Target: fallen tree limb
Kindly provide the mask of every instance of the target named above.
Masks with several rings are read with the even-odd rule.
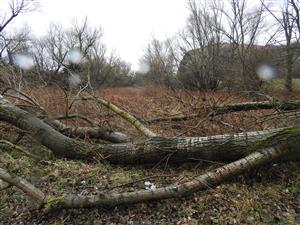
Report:
[[[92,100],[97,102],[101,104],[111,110],[118,115],[127,121],[131,124],[138,130],[147,137],[152,137],[159,136],[150,130],[136,118],[129,113],[121,109],[112,103],[103,99],[98,97],[93,96],[91,97],[82,97],[77,100]]]
[[[296,100],[294,101],[271,101],[253,102],[249,102],[230,104],[219,106],[214,107],[209,113],[208,115],[212,117],[213,116],[214,116],[235,112],[248,111],[253,110],[274,109],[285,111],[300,109],[300,100]],[[193,113],[195,114],[185,115],[181,115],[183,114],[166,117],[160,117],[154,118],[147,120],[147,123],[151,124],[152,123],[171,121],[175,122],[176,121],[183,121],[196,118],[202,115],[203,114],[197,113]]]
[[[53,127],[63,134],[67,136],[73,137],[84,138],[99,139],[107,141],[114,143],[126,143],[131,141],[131,138],[125,134],[120,132],[111,131],[100,127],[76,127],[68,126],[64,124],[58,120],[53,120],[46,118],[48,119],[44,119],[45,122]]]
[[[224,114],[232,112],[236,112],[254,110],[270,109],[285,110],[285,111],[289,110],[293,110],[300,109],[300,100],[295,100],[297,101],[272,101],[252,102],[248,102],[232,104],[229,104],[222,106],[215,107],[211,113],[210,112],[211,116]]]
[[[85,116],[78,114],[69,114],[66,116],[61,116],[57,118],[53,119],[48,118],[44,119],[47,123],[53,126],[61,132],[66,135],[72,137],[87,138],[96,139],[100,139],[114,143],[119,143],[130,142],[131,138],[124,134],[120,132],[115,132],[102,128],[94,126],[94,122],[89,118]],[[29,96],[23,92],[16,90],[12,88],[6,88],[2,94],[28,103],[28,105],[23,105],[20,108],[30,112],[30,110],[26,110],[26,108],[31,108],[33,107],[43,113],[43,117],[46,117],[47,114],[45,110],[39,103]],[[78,118],[87,122],[94,127],[74,127],[68,126],[60,122],[59,120],[68,119],[72,119],[74,118]],[[11,90],[24,97],[23,98],[7,94],[7,92]]]
[[[36,201],[40,206],[44,206],[47,210],[54,210],[66,208],[68,209],[77,208],[104,207],[112,207],[123,204],[132,204],[154,200],[159,200],[171,198],[179,198],[187,196],[204,189],[218,185],[230,178],[249,170],[271,162],[299,147],[300,136],[290,136],[288,140],[284,143],[281,142],[272,147],[266,148],[252,153],[244,158],[240,159],[199,176],[190,181],[180,184],[173,184],[169,186],[159,188],[150,190],[141,190],[130,192],[123,192],[119,193],[115,192],[104,192],[94,195],[87,195],[67,194],[59,196],[45,196],[41,191],[26,181],[15,176],[10,175],[6,170],[0,168],[0,178],[6,182],[19,188]]]
[[[189,161],[192,159],[199,159],[215,161],[232,161],[243,157],[255,151],[259,148],[268,147],[279,141],[284,141],[291,135],[300,135],[300,129],[297,127],[292,127],[277,129],[266,131],[250,132],[235,134],[218,135],[206,137],[173,137],[169,138],[161,137],[157,137],[149,138],[144,141],[132,143],[108,144],[92,144],[82,141],[73,139],[66,136],[57,131],[33,115],[18,108],[0,96],[0,120],[5,121],[26,131],[39,142],[50,149],[56,156],[74,159],[75,158],[90,160],[103,159],[113,163],[131,164],[146,163],[156,163],[167,157],[170,162],[178,162]],[[298,152],[291,157],[294,159],[300,158]]]
[[[80,119],[88,123],[89,123],[90,126],[95,126],[95,125],[94,121],[90,118],[86,116],[79,114],[70,114],[63,116],[59,116],[55,118],[52,119],[55,120],[60,120],[58,121],[65,120],[76,119]]]
[[[182,114],[176,115],[165,117],[158,117],[147,120],[145,121],[149,124],[160,122],[173,121],[171,122],[183,121],[196,118],[200,116],[202,114],[196,113],[195,114],[185,115]]]
[[[21,190],[28,196],[33,200],[41,207],[44,205],[45,197],[44,193],[40,190],[27,181],[26,180],[14,175],[12,175],[2,168],[0,168],[0,179],[11,185],[15,186]]]
[[[161,188],[158,188],[154,190],[144,190],[132,192],[116,193],[103,193],[93,196],[71,195],[66,195],[58,199],[58,201],[52,201],[56,203],[47,207],[60,208],[74,208],[97,207],[112,207],[123,204],[132,204],[154,200],[159,200],[171,198],[178,198],[190,195],[200,190],[206,189],[210,187],[218,185],[228,179],[251,169],[255,168],[272,161],[287,153],[296,147],[298,147],[298,143],[291,143],[287,144],[282,144],[255,152],[246,157],[221,167],[212,172],[208,172],[195,178],[191,181],[180,184],[176,184]],[[299,136],[296,141],[299,142]]]
[[[38,157],[38,156],[31,153],[25,149],[18,145],[12,143],[6,140],[0,140],[0,149],[5,149],[3,150],[11,151],[15,150],[28,157],[33,159],[37,161],[39,161],[42,159]]]

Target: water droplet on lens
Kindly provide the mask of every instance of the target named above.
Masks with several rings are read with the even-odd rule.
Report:
[[[68,59],[71,63],[75,64],[79,64],[81,61],[83,57],[82,53],[81,52],[78,48],[74,48],[70,50],[69,49],[68,55]]]
[[[70,87],[76,88],[81,82],[81,79],[79,75],[74,73],[70,73],[69,77],[68,78],[68,82]]]
[[[270,80],[274,78],[275,78],[276,74],[276,69],[272,66],[267,64],[263,64],[259,66],[256,71],[260,79],[265,80]]]
[[[148,64],[146,63],[141,63],[139,66],[139,67],[138,71],[145,74],[145,73],[149,72],[150,68]]]
[[[31,55],[24,53],[18,53],[13,56],[13,63],[17,66],[22,69],[27,70],[32,69],[30,68],[34,67],[35,63],[34,59]]]

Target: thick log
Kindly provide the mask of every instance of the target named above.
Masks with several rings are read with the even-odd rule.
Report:
[[[143,190],[131,192],[115,193],[100,193],[97,195],[91,195],[87,196],[71,194],[65,195],[55,199],[51,201],[55,204],[48,204],[48,208],[75,208],[98,207],[112,207],[123,204],[135,204],[141,202],[146,202],[152,200],[158,200],[184,197],[201,190],[213,187],[220,184],[226,180],[237,175],[249,170],[271,162],[292,151],[294,148],[299,146],[298,142],[300,141],[299,136],[295,139],[293,139],[288,142],[277,144],[276,146],[264,149],[258,152],[254,152],[246,157],[225,165],[215,170],[203,174],[190,181],[180,184],[174,184],[169,186],[158,188],[154,190]]]
[[[251,169],[256,168],[264,164],[272,162],[280,157],[281,157],[299,147],[300,136],[295,136],[284,142],[278,142],[275,146],[263,149],[262,149],[234,162],[227,164],[212,171],[207,172],[187,182],[180,184],[175,184],[150,190],[141,190],[130,192],[106,192],[93,195],[67,194],[59,196],[48,196],[46,198],[44,193],[25,180],[12,175],[0,167],[0,178],[6,182],[17,187],[23,191],[30,197],[34,199],[40,206],[46,208],[46,211],[56,210],[64,208],[70,209],[75,208],[106,207],[112,207],[123,204],[132,204],[154,200],[159,200],[171,198],[178,198],[187,196],[204,189],[211,188],[224,182],[225,180],[235,176]]]
[[[266,131],[250,132],[235,134],[218,135],[207,137],[173,137],[169,138],[161,137],[153,137],[140,142],[116,144],[91,144],[67,137],[54,129],[33,115],[18,108],[0,96],[0,120],[5,121],[22,129],[28,132],[38,141],[43,145],[49,148],[56,156],[60,156],[68,158],[77,158],[89,160],[99,159],[105,159],[111,162],[116,163],[132,164],[141,163],[154,163],[166,159],[177,162],[188,161],[197,159],[201,160],[222,161],[232,161],[243,157],[255,151],[260,148],[271,146],[279,141],[286,141],[290,135],[300,135],[300,128],[296,127],[284,128]],[[292,157],[299,158],[298,152]]]

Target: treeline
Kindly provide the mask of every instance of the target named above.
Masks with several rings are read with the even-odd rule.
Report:
[[[259,90],[264,81],[276,77],[285,79],[286,90],[292,91],[292,78],[299,77],[300,65],[300,51],[299,40],[300,30],[299,17],[300,1],[290,0],[283,4],[263,0],[255,3],[251,1],[241,0],[230,0],[224,1],[212,0],[210,1],[188,1],[188,7],[190,14],[185,27],[175,36],[164,41],[153,39],[149,45],[141,62],[148,68],[145,77],[155,83],[176,83],[189,89],[204,90],[213,90],[220,87],[245,90]]]
[[[0,74],[2,82],[7,83],[12,86],[20,85],[19,83],[24,81],[30,84],[42,83],[43,84],[55,84],[69,86],[89,85],[95,88],[102,86],[131,85],[133,81],[133,74],[131,70],[130,65],[114,54],[108,54],[107,49],[102,40],[103,36],[103,31],[101,27],[97,28],[90,26],[86,17],[84,20],[79,22],[75,20],[70,28],[66,28],[59,24],[50,24],[47,34],[39,38],[32,37],[30,34],[30,27],[25,27],[12,34],[3,34],[3,42],[6,46],[2,46],[1,57],[1,69]],[[24,63],[33,64],[32,68],[24,68]]]
[[[299,36],[300,32],[299,13],[299,1],[289,0],[284,5],[272,4],[263,0],[256,4],[247,0],[205,1],[188,1],[187,5],[190,13],[184,28],[172,37],[162,41],[155,38],[149,43],[140,62],[140,71],[133,71],[130,65],[116,55],[108,52],[103,40],[103,31],[101,27],[92,27],[88,22],[87,18],[81,21],[75,20],[71,26],[67,28],[60,24],[51,24],[46,35],[38,38],[30,36],[30,27],[25,27],[14,32],[5,32],[6,22],[10,23],[10,18],[14,19],[20,12],[28,11],[29,6],[37,1],[22,1],[18,2],[11,0],[12,17],[3,17],[0,26],[1,41],[0,46],[0,82],[16,87],[26,84],[34,84],[41,83],[47,85],[56,84],[71,87],[87,86],[94,88],[102,86],[123,86],[148,83],[163,84],[174,87],[182,87],[194,90],[213,90],[220,87],[247,90],[260,90],[264,80],[272,79],[276,76],[285,79],[286,90],[292,91],[292,79],[299,76],[300,64]]]

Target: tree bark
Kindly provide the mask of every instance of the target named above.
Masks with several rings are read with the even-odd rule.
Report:
[[[21,190],[27,195],[31,198],[40,206],[41,206],[44,204],[45,196],[43,192],[35,187],[30,183],[24,179],[21,178],[17,176],[12,175],[5,170],[1,168],[0,169],[0,179],[6,182],[11,185],[13,185],[20,189]]]
[[[255,110],[274,109],[282,110],[284,111],[300,109],[300,100],[295,100],[297,101],[273,101],[249,102],[230,104],[214,107],[210,113],[209,112],[209,116],[213,116],[236,112]],[[200,116],[202,114],[196,113],[195,114],[185,115],[178,115],[166,117],[159,117],[147,120],[147,123],[151,124],[152,123],[168,121],[183,121],[196,118]]]
[[[182,184],[174,184],[166,187],[158,188],[154,190],[143,190],[131,192],[115,193],[101,193],[97,195],[86,196],[70,194],[63,196],[56,201],[52,201],[56,203],[47,207],[60,208],[74,208],[97,207],[112,207],[123,204],[135,204],[140,202],[144,202],[152,200],[160,200],[164,199],[184,197],[201,190],[218,185],[230,178],[249,170],[260,166],[269,162],[271,162],[298,147],[299,137],[297,139],[281,144],[277,144],[276,146],[264,149],[258,152],[254,152],[246,157],[225,165],[213,171],[208,172]]]
[[[216,107],[213,110],[210,114],[213,115],[217,115],[224,114],[232,112],[236,112],[254,110],[270,109],[287,110],[293,110],[300,109],[300,100],[295,100],[297,101],[271,101],[251,102],[247,102],[234,104],[230,104],[222,106]]]
[[[114,163],[130,164],[149,163],[155,163],[165,159],[171,162],[179,162],[195,160],[228,161],[232,161],[243,157],[261,148],[271,146],[279,141],[286,141],[290,135],[300,135],[300,128],[294,127],[284,128],[266,131],[249,132],[236,134],[232,134],[218,135],[206,137],[153,137],[140,142],[115,144],[92,144],[85,142],[72,139],[60,133],[36,117],[27,112],[20,109],[9,102],[0,95],[0,120],[5,121],[22,129],[28,132],[38,141],[43,145],[47,147],[57,156],[69,158],[78,158],[87,160],[104,159]],[[292,158],[299,158],[298,151]]]
[[[84,138],[99,139],[107,141],[114,143],[123,143],[130,142],[131,138],[126,135],[125,134],[120,132],[110,131],[106,129],[98,127],[74,127],[68,126],[58,120],[44,119],[44,121],[48,124],[52,126],[60,132],[67,136],[74,137]]]
[[[294,136],[283,142],[279,142],[272,147],[266,148],[252,153],[246,157],[225,165],[216,169],[216,170],[205,173],[187,182],[180,184],[174,184],[152,190],[141,190],[130,192],[120,192],[122,193],[113,192],[99,193],[95,195],[66,194],[59,196],[47,196],[46,198],[44,193],[25,180],[10,174],[5,170],[0,168],[0,178],[6,182],[17,187],[39,203],[39,205],[44,207],[48,210],[55,210],[63,208],[79,208],[102,207],[112,207],[123,204],[132,204],[154,200],[159,200],[171,198],[178,198],[190,195],[198,191],[221,184],[225,180],[249,170],[271,162],[281,157],[299,147],[300,136]]]

